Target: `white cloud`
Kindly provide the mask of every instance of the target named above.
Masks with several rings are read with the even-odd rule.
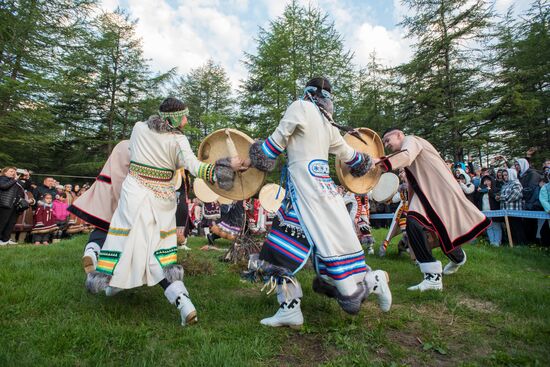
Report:
[[[357,29],[351,38],[352,49],[355,50],[356,60],[359,64],[364,65],[369,61],[371,53],[375,52],[377,57],[384,66],[395,66],[409,60],[412,54],[409,41],[405,39],[403,34],[400,29],[389,30],[382,26],[363,23]]]
[[[239,60],[242,56],[242,52],[252,40],[250,35],[247,35],[241,23],[237,17],[223,12],[224,7],[229,3],[215,0],[180,0],[174,9],[166,0],[151,1],[143,0],[127,0],[127,9],[133,18],[138,18],[136,33],[143,41],[144,56],[150,60],[154,70],[165,71],[173,67],[177,67],[180,74],[188,73],[192,69],[201,66],[210,58],[219,63],[224,67],[234,87],[245,77],[245,71]],[[235,9],[247,8],[248,0],[232,0],[230,4]],[[103,9],[112,10],[117,0],[103,0]]]

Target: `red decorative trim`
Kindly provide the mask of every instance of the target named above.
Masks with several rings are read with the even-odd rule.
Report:
[[[73,204],[73,205],[69,206],[67,210],[84,221],[105,232],[108,232],[110,223],[91,214],[87,212]]]
[[[408,217],[410,216],[418,221],[423,226],[430,224],[437,234],[442,249],[446,254],[452,252],[457,247],[472,240],[484,232],[487,227],[491,224],[491,220],[486,217],[479,223],[472,228],[469,232],[453,240],[450,239],[448,232],[441,219],[434,209],[424,193],[420,188],[416,179],[412,173],[408,168],[405,168],[407,179],[413,190],[418,196],[425,210],[426,210],[427,218],[416,212],[412,211],[408,211]]]
[[[393,169],[388,157],[384,156],[385,157],[381,157],[380,160],[383,166],[383,167],[386,171],[387,172],[392,171]]]

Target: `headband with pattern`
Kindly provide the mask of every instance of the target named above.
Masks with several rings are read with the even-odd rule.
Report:
[[[189,114],[189,110],[190,109],[186,108],[184,110],[172,112],[163,112],[159,111],[158,113],[161,118],[168,121],[172,127],[176,128],[180,126],[181,124],[181,120],[184,116],[188,116]]]

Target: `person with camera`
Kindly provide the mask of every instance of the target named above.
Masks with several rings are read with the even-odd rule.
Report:
[[[15,167],[6,167],[1,170],[0,177],[0,245],[17,244],[17,242],[11,240],[10,237],[16,222],[19,213],[23,211],[29,207],[29,203],[25,199],[25,195],[23,187],[19,183]]]

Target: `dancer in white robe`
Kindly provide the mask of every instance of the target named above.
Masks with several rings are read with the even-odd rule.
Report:
[[[213,183],[217,181],[219,186],[230,188],[233,182],[234,170],[241,166],[242,162],[239,158],[218,160],[215,165],[200,162],[193,153],[187,139],[180,130],[186,124],[188,111],[184,103],[174,98],[168,98],[159,107],[159,116],[153,116],[146,122],[139,122],[134,126],[130,140],[130,160],[129,173],[123,183],[118,206],[112,218],[105,243],[100,252],[96,271],[88,274],[87,287],[93,294],[104,289],[108,295],[112,295],[123,289],[129,289],[146,284],[150,287],[158,283],[162,286],[169,301],[179,309],[183,325],[197,321],[196,311],[190,300],[188,291],[183,283],[183,269],[177,263],[176,227],[175,218],[176,204],[175,181],[175,171],[181,167],[185,168],[193,175]]]
[[[299,327],[304,323],[300,307],[302,290],[294,274],[300,270],[311,255],[317,274],[313,286],[315,291],[336,299],[347,313],[356,314],[369,293],[377,293],[382,311],[388,311],[391,305],[391,293],[389,289],[387,273],[383,271],[370,271],[365,262],[365,257],[343,199],[329,175],[328,153],[336,155],[350,166],[353,174],[359,176],[365,174],[371,166],[370,157],[355,151],[345,142],[337,128],[331,124],[332,102],[330,82],[323,78],[313,78],[306,86],[303,100],[296,100],[289,106],[275,131],[263,142],[259,141],[252,145],[250,155],[252,166],[265,171],[272,169],[278,155],[285,151],[288,159],[286,174],[286,196],[263,246],[258,261],[250,266],[278,285],[277,294],[280,307],[274,316],[261,321],[263,325]]]

